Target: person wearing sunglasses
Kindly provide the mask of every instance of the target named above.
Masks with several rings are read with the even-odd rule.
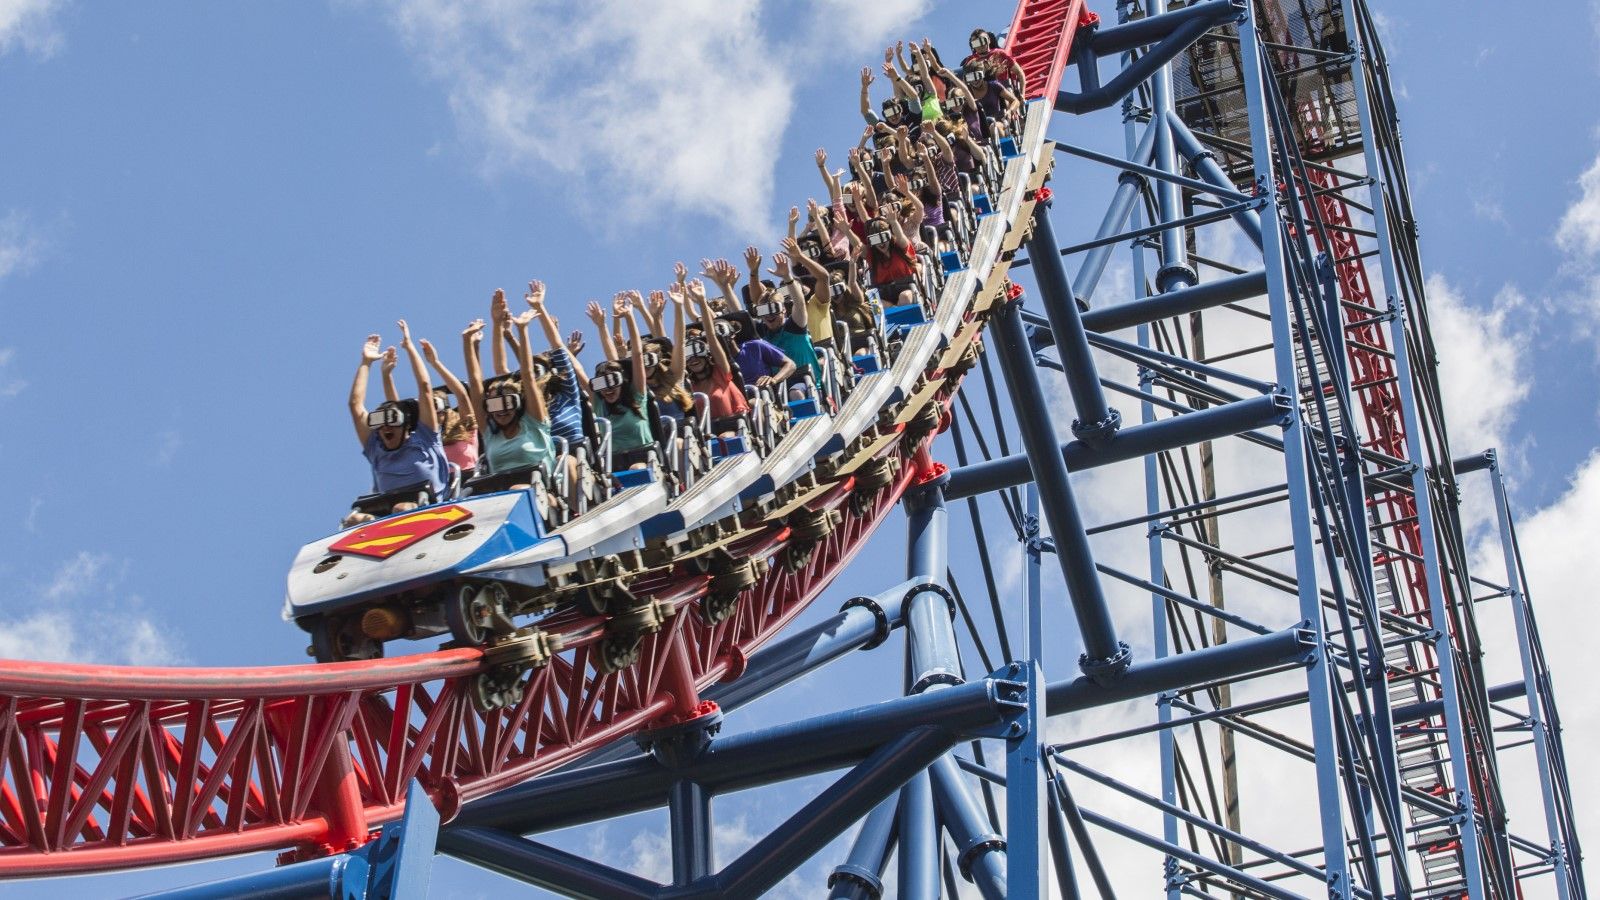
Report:
[[[530,349],[528,329],[535,313],[531,310],[507,319],[507,329],[497,338],[503,341],[513,328],[517,339],[512,347],[517,355],[520,371],[495,378],[483,387],[481,414],[487,426],[484,436],[484,459],[491,474],[500,474],[541,466],[554,478],[556,461],[547,407]],[[524,488],[526,484],[511,485],[511,489]]]
[[[605,328],[605,311],[598,303],[590,302],[589,309],[591,317],[596,323],[607,359],[597,366],[590,382],[594,415],[607,419],[611,426],[612,470],[646,468],[648,457],[656,442],[654,429],[647,413],[649,397],[644,388],[647,384],[643,347],[632,309],[624,307],[618,320],[628,341],[629,357],[625,360],[619,359],[617,350]]]
[[[374,491],[384,494],[416,486],[420,494],[424,488],[437,496],[443,492],[448,468],[438,430],[438,417],[432,403],[419,404],[413,400],[388,400],[370,412],[365,408],[370,366],[382,358],[381,338],[375,334],[369,336],[363,345],[361,361],[353,381],[348,402],[353,424],[371,469]],[[407,322],[398,320],[402,336],[401,348],[405,351],[416,379],[418,396],[427,397],[432,393],[423,361],[412,343]],[[352,511],[343,522],[348,527],[377,517],[372,512]],[[385,515],[416,508],[416,501],[397,501],[380,513]]]
[[[749,413],[748,401],[733,376],[732,362],[721,339],[706,336],[715,334],[712,311],[701,282],[696,279],[686,287],[687,300],[692,306],[701,327],[687,336],[683,345],[686,378],[691,389],[706,396],[711,423],[711,433],[719,437],[737,436],[740,419]],[[678,315],[683,316],[683,308],[679,303]]]

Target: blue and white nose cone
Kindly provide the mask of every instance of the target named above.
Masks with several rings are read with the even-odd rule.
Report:
[[[534,512],[530,491],[516,490],[426,507],[381,519],[303,546],[289,572],[285,614],[288,619],[328,611],[356,602],[456,577],[467,569],[478,568],[498,558],[530,548],[545,539],[542,525]]]

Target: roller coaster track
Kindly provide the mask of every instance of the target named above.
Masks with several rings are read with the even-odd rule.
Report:
[[[558,650],[523,676],[520,701],[486,712],[470,701],[471,683],[492,665],[481,649],[456,649],[378,660],[278,667],[158,669],[5,661],[0,675],[0,877],[76,873],[172,863],[274,848],[298,858],[341,852],[367,843],[377,826],[402,816],[407,782],[418,778],[446,819],[464,803],[503,790],[630,734],[687,721],[715,709],[699,692],[742,673],[748,656],[799,614],[846,566],[913,483],[938,476],[926,448],[949,421],[949,410],[992,307],[1010,288],[1006,272],[1032,221],[1035,194],[1049,175],[1048,100],[1034,100],[990,214],[980,220],[967,268],[948,276],[931,321],[912,329],[889,371],[869,377],[893,380],[888,403],[830,466],[799,472],[782,507],[743,512],[714,523],[731,555],[768,562],[726,619],[700,612],[712,579],[688,562],[641,573],[628,588],[670,612],[660,630],[643,639],[637,663],[613,672],[596,659],[608,620],[564,607],[538,622]],[[1030,97],[1052,97],[1082,12],[1082,0],[1022,1],[1012,24],[1010,49],[1026,66]],[[784,520],[801,507],[839,513],[838,524],[821,537],[801,538]],[[880,473],[874,488],[862,473]]]

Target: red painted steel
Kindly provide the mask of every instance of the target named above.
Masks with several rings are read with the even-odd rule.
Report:
[[[635,731],[706,712],[697,691],[742,673],[745,659],[803,610],[850,562],[909,485],[926,474],[926,439],[913,446],[898,443],[886,452],[902,454],[901,474],[890,487],[868,495],[844,478],[810,506],[844,510],[842,524],[786,566],[792,536],[779,522],[738,541],[731,549],[735,557],[772,559],[772,567],[741,599],[732,617],[707,625],[697,611],[710,579],[682,568],[634,582],[632,590],[676,608],[661,631],[645,639],[636,665],[605,674],[593,662],[606,620],[567,609],[547,617],[539,626],[567,643],[548,665],[526,674],[524,699],[513,708],[483,714],[469,701],[471,680],[484,668],[480,650],[462,649],[372,661],[260,668],[148,669],[7,661],[0,684],[0,877],[105,870],[288,847],[301,856],[343,851],[366,841],[372,829],[403,814],[405,785],[417,777],[447,817],[464,802],[507,788]],[[949,388],[935,402],[950,404]]]
[[[1005,51],[1020,65],[1025,77],[1024,99],[1029,100],[1056,96],[1067,63],[1073,39],[1079,27],[1097,21],[1097,17],[1085,10],[1083,0],[1021,0],[1007,31]]]

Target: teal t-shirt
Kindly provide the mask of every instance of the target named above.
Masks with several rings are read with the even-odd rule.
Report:
[[[619,402],[616,406],[609,404],[597,394],[592,401],[595,414],[607,418],[612,426],[612,452],[625,452],[638,449],[654,443],[654,433],[644,414],[648,407],[646,395],[641,391],[635,393],[634,402],[640,413]]]
[[[555,455],[549,422],[540,422],[524,412],[518,423],[517,434],[509,437],[490,428],[483,430],[485,447],[490,473],[501,473],[541,465],[553,473]]]
[[[767,341],[780,349],[799,368],[810,367],[815,383],[821,385],[823,381],[822,368],[812,340],[807,330],[801,328],[786,320],[781,328],[764,336]]]

